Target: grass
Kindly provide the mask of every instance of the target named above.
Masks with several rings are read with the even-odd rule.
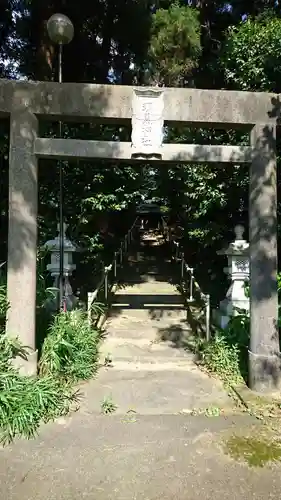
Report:
[[[220,378],[228,385],[233,386],[247,382],[248,378],[248,354],[249,332],[249,319],[246,315],[242,314],[229,319],[230,321],[226,329],[217,329],[214,335],[209,342],[200,340],[195,348],[200,357],[201,361],[208,371],[216,375]]]
[[[101,412],[104,414],[110,414],[114,413],[117,409],[117,405],[113,402],[112,397],[113,396],[106,396],[101,403]]]
[[[222,380],[230,395],[239,407],[259,420],[265,421],[272,426],[272,419],[276,422],[280,417],[280,402],[277,397],[275,400],[272,396],[266,397],[259,397],[247,388],[248,380],[248,349],[250,333],[250,318],[242,312],[238,315],[231,318],[227,327],[223,330],[217,329],[215,333],[209,342],[199,340],[195,348],[203,367],[210,373],[216,376]]]
[[[79,401],[79,396],[70,385],[62,384],[59,380],[52,377],[33,378],[20,376],[15,370],[11,369],[5,374],[1,373],[0,378],[0,440],[2,444],[6,444],[10,443],[17,437],[31,438],[36,435],[42,422],[47,422],[67,413],[70,411],[73,403]]]
[[[3,444],[10,443],[15,437],[20,436],[28,438],[33,437],[37,432],[41,422],[46,422],[66,413],[70,410],[73,403],[78,401],[78,393],[67,383],[62,384],[58,378],[47,376],[41,378],[37,377],[20,376],[19,371],[12,366],[12,360],[17,356],[25,357],[29,353],[20,344],[16,339],[11,339],[2,334],[0,337],[0,440]]]
[[[211,372],[219,376],[224,382],[228,382],[232,384],[237,384],[243,382],[243,377],[240,368],[239,357],[240,353],[238,344],[230,345],[225,335],[218,331],[209,343],[204,343],[201,347],[201,359],[205,367]]]
[[[237,315],[230,318],[230,321],[225,329],[217,329],[210,342],[199,341],[196,348],[201,358],[202,362],[208,371],[218,376],[228,385],[232,387],[236,385],[248,384],[248,349],[250,338],[250,317],[245,311],[239,310]],[[277,276],[279,298],[280,300],[281,287],[281,272]],[[279,327],[281,327],[280,301],[279,299]],[[250,292],[248,286],[246,289],[247,296]]]
[[[43,344],[38,376],[30,377],[21,375],[13,365],[13,358],[18,357],[26,358],[29,354],[27,349],[22,346],[18,340],[7,337],[4,332],[6,312],[8,307],[5,284],[0,284],[0,443],[5,444],[11,443],[16,437],[32,438],[36,435],[41,424],[67,414],[79,402],[80,394],[75,388],[75,382],[88,379],[93,376],[98,367],[99,347],[102,332],[96,327],[90,326],[85,312],[78,310],[72,312],[62,313],[55,316],[49,327],[46,337]]]
[[[101,337],[101,331],[97,328],[93,329],[88,323],[87,314],[83,311],[77,310],[75,311],[58,314],[51,325],[47,336],[43,344],[42,355],[39,364],[39,373],[42,375],[50,375],[73,381],[86,380],[91,378],[97,370],[98,364],[98,349]]]

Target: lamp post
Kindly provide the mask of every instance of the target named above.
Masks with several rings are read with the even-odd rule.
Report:
[[[65,15],[57,13],[50,17],[47,23],[47,28],[48,34],[53,43],[57,44],[59,48],[58,57],[58,79],[59,83],[62,83],[62,51],[63,45],[70,43],[74,34],[74,28],[70,19]],[[61,161],[59,164],[59,239],[60,243],[59,250],[59,301],[61,310],[65,310],[64,289],[64,233],[63,210],[63,165]],[[62,134],[62,125],[60,120],[59,125],[59,138]]]

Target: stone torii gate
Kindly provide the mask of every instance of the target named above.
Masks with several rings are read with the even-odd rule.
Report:
[[[277,320],[278,316],[277,277],[277,233],[276,157],[275,148],[277,119],[280,114],[280,104],[275,94],[228,91],[166,88],[162,89],[135,88],[127,86],[42,82],[16,82],[0,80],[0,116],[10,117],[8,272],[8,298],[10,305],[7,320],[7,331],[9,335],[18,336],[23,343],[34,349],[34,354],[21,366],[25,373],[36,374],[35,329],[36,270],[37,233],[38,158],[77,159],[105,159],[123,161],[138,161],[142,160],[167,163],[209,162],[214,163],[248,163],[250,170],[249,203],[251,306],[251,336],[249,353],[250,387],[259,391],[270,391],[278,386],[280,378],[279,340]],[[113,123],[133,123],[132,143],[127,143],[64,139],[40,138],[37,133],[40,120]],[[196,127],[242,128],[250,133],[250,146],[207,146],[180,144],[162,144],[160,128],[162,122],[176,125],[185,124]],[[140,102],[142,95],[159,97],[155,118]],[[149,134],[154,137],[153,143],[149,142]]]

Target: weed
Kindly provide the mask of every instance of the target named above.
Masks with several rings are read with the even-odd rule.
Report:
[[[204,365],[209,371],[219,376],[225,382],[230,385],[234,385],[248,380],[248,361],[249,327],[249,319],[247,315],[241,313],[231,319],[226,329],[217,329],[215,334],[209,342],[202,341],[196,346]]]
[[[104,366],[107,367],[112,366],[112,356],[109,354],[107,354],[104,359]]]
[[[26,357],[28,353],[17,340],[11,339],[3,335],[0,338],[0,441],[4,444],[9,443],[17,436],[29,438],[33,437],[36,433],[42,421],[46,422],[66,413],[70,410],[71,406],[79,397],[69,384],[63,384],[57,379],[47,376],[42,378],[21,376],[17,370],[12,366],[12,359],[17,356]]]
[[[203,363],[209,371],[217,375],[226,382],[237,383],[241,382],[243,379],[240,371],[239,360],[239,347],[236,345],[230,345],[227,338],[222,333],[217,333],[209,343],[205,343],[202,348],[201,355]]]
[[[199,409],[194,409],[189,412],[191,414],[189,415],[196,416],[203,415],[207,417],[217,417],[221,415],[222,411],[219,407],[213,406],[208,407]]]
[[[11,443],[16,436],[30,438],[35,436],[41,423],[49,421],[66,414],[72,409],[72,404],[79,402],[79,393],[73,387],[73,381],[90,378],[96,369],[98,358],[98,348],[100,335],[98,328],[92,329],[89,325],[85,313],[78,311],[60,314],[54,318],[49,329],[49,336],[44,340],[43,353],[40,362],[39,376],[29,377],[20,375],[19,371],[13,366],[12,362],[15,357],[27,358],[29,349],[21,345],[18,339],[12,339],[4,334],[6,313],[8,306],[6,295],[6,283],[1,281],[0,286],[0,442],[4,444]],[[42,285],[37,296],[37,306],[40,310],[40,315],[44,308],[42,303],[48,295]],[[40,274],[39,281],[44,278]]]
[[[100,332],[98,328],[92,328],[89,324],[87,316],[85,312],[80,310],[76,310],[71,312],[64,312],[57,315],[51,325],[43,346],[41,358],[39,364],[39,370],[42,375],[50,374],[74,381],[90,379],[96,371],[98,366],[98,350],[100,339]]]
[[[116,404],[113,401],[111,396],[108,396],[104,398],[101,404],[101,410],[103,414],[110,414],[114,413],[117,409],[118,408]]]
[[[212,417],[216,417],[220,416],[221,412],[220,408],[219,408],[215,406],[210,406],[205,409],[205,416]]]

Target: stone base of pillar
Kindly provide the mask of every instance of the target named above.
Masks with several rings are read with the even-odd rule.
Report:
[[[214,309],[212,312],[212,317],[214,324],[218,326],[220,328],[225,329],[227,326],[230,319],[230,317],[228,316],[223,312],[219,309]]]
[[[232,316],[236,316],[242,313],[242,312],[248,314],[250,309],[250,304],[249,299],[245,298],[246,299],[237,300],[239,299],[233,300],[229,298],[225,298],[224,300],[220,302],[220,307],[221,313],[230,318]]]
[[[249,388],[254,391],[261,393],[273,393],[281,389],[281,359],[279,355],[261,355],[248,351],[249,357]]]
[[[241,301],[241,304],[240,304],[234,308],[232,306],[228,308],[223,304],[224,300],[220,305],[220,308],[213,311],[213,317],[214,323],[218,326],[223,329],[226,329],[231,318],[240,314],[244,313],[248,315],[248,312],[247,303]]]
[[[38,369],[37,365],[38,361],[38,350],[31,352],[26,353],[26,358],[19,357],[19,356],[14,359],[13,362],[13,366],[17,369],[18,369],[20,374],[23,376],[33,376],[37,375],[37,371]]]

